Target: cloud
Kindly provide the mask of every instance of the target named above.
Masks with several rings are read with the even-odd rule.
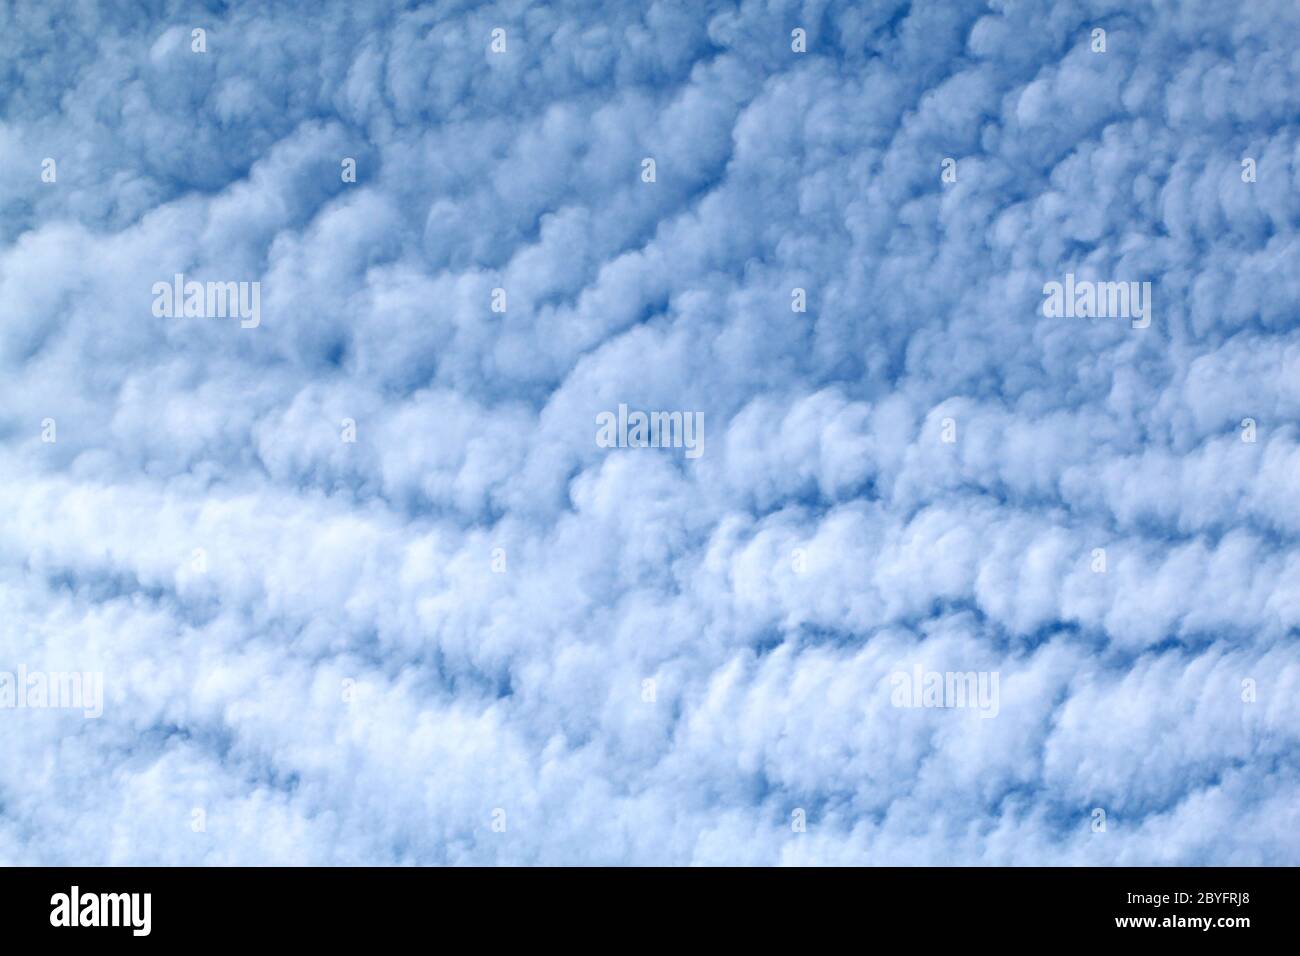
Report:
[[[1293,794],[1300,779],[1300,511],[1296,511],[1299,193],[1294,5],[949,4],[942,8],[746,2],[695,6],[651,5],[389,11],[347,4],[199,14],[183,3],[129,22],[110,13],[0,10],[0,437],[0,668],[104,673],[104,716],[26,707],[0,710],[0,860],[11,863],[1288,864],[1300,853]],[[1042,287],[1065,277],[1153,283],[1153,320],[1045,318]],[[260,282],[263,322],[152,315],[150,288],[180,273],[198,282]],[[619,409],[702,413],[705,450],[599,447],[595,416]],[[897,707],[892,677],[915,673],[998,675],[997,716],[968,707]]]

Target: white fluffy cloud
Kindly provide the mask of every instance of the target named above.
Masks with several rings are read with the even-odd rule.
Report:
[[[104,716],[29,707],[0,710],[0,860],[11,863],[1294,863],[1300,856],[1300,499],[1294,491],[1300,460],[1300,152],[1296,6],[947,4],[486,5],[460,12],[347,4],[216,14],[179,2],[152,20],[97,20],[81,7],[0,9],[0,670],[103,672]],[[1040,290],[1063,275],[1153,283],[1153,323],[1043,317]],[[263,322],[153,316],[151,286],[178,273],[203,281],[260,281]],[[597,446],[595,415],[619,407],[703,412],[705,452]],[[895,706],[893,675],[917,668],[998,675],[998,712]],[[1108,29],[1105,54],[1088,48],[1093,27]],[[808,53],[790,51],[793,28],[808,30]]]

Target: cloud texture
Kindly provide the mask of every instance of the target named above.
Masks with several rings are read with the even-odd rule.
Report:
[[[0,862],[50,864],[1297,864],[1300,850],[1300,7],[1287,0],[1255,2],[653,3],[152,5],[156,16],[61,3],[0,6],[0,669],[103,671],[104,714],[17,708],[0,711]],[[1152,323],[1044,317],[1042,287],[1067,275],[1153,283]],[[179,273],[200,281],[260,281],[262,324],[153,316],[151,286]],[[595,416],[618,407],[704,412],[705,452],[597,446]],[[1000,711],[894,707],[890,676],[914,669],[1000,674]]]

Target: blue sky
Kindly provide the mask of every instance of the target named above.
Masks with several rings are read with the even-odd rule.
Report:
[[[18,2],[0,13],[0,671],[102,673],[103,715],[33,705],[0,708],[0,862],[39,864],[1295,864],[1300,858],[1300,96],[1300,8],[1288,0],[1251,3],[208,4],[158,3],[139,10]],[[703,417],[703,452],[598,443],[597,417],[620,408]],[[1043,288],[1070,275],[1085,283],[1150,283],[1149,318],[1046,316]],[[259,321],[156,313],[155,286],[180,274],[197,283],[258,283]],[[997,707],[900,705],[899,674],[996,678]]]

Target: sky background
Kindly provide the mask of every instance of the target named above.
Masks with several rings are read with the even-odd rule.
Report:
[[[105,711],[0,709],[0,862],[14,864],[1298,864],[1300,852],[1300,6],[1293,2],[441,3],[17,3],[0,4],[0,670],[102,671]],[[1066,275],[1153,283],[1152,322],[1044,317],[1042,288]],[[152,315],[153,283],[187,279],[261,282],[261,323]],[[619,407],[704,413],[704,450],[598,447],[595,416]],[[893,706],[891,674],[915,669],[999,674],[999,712]]]

